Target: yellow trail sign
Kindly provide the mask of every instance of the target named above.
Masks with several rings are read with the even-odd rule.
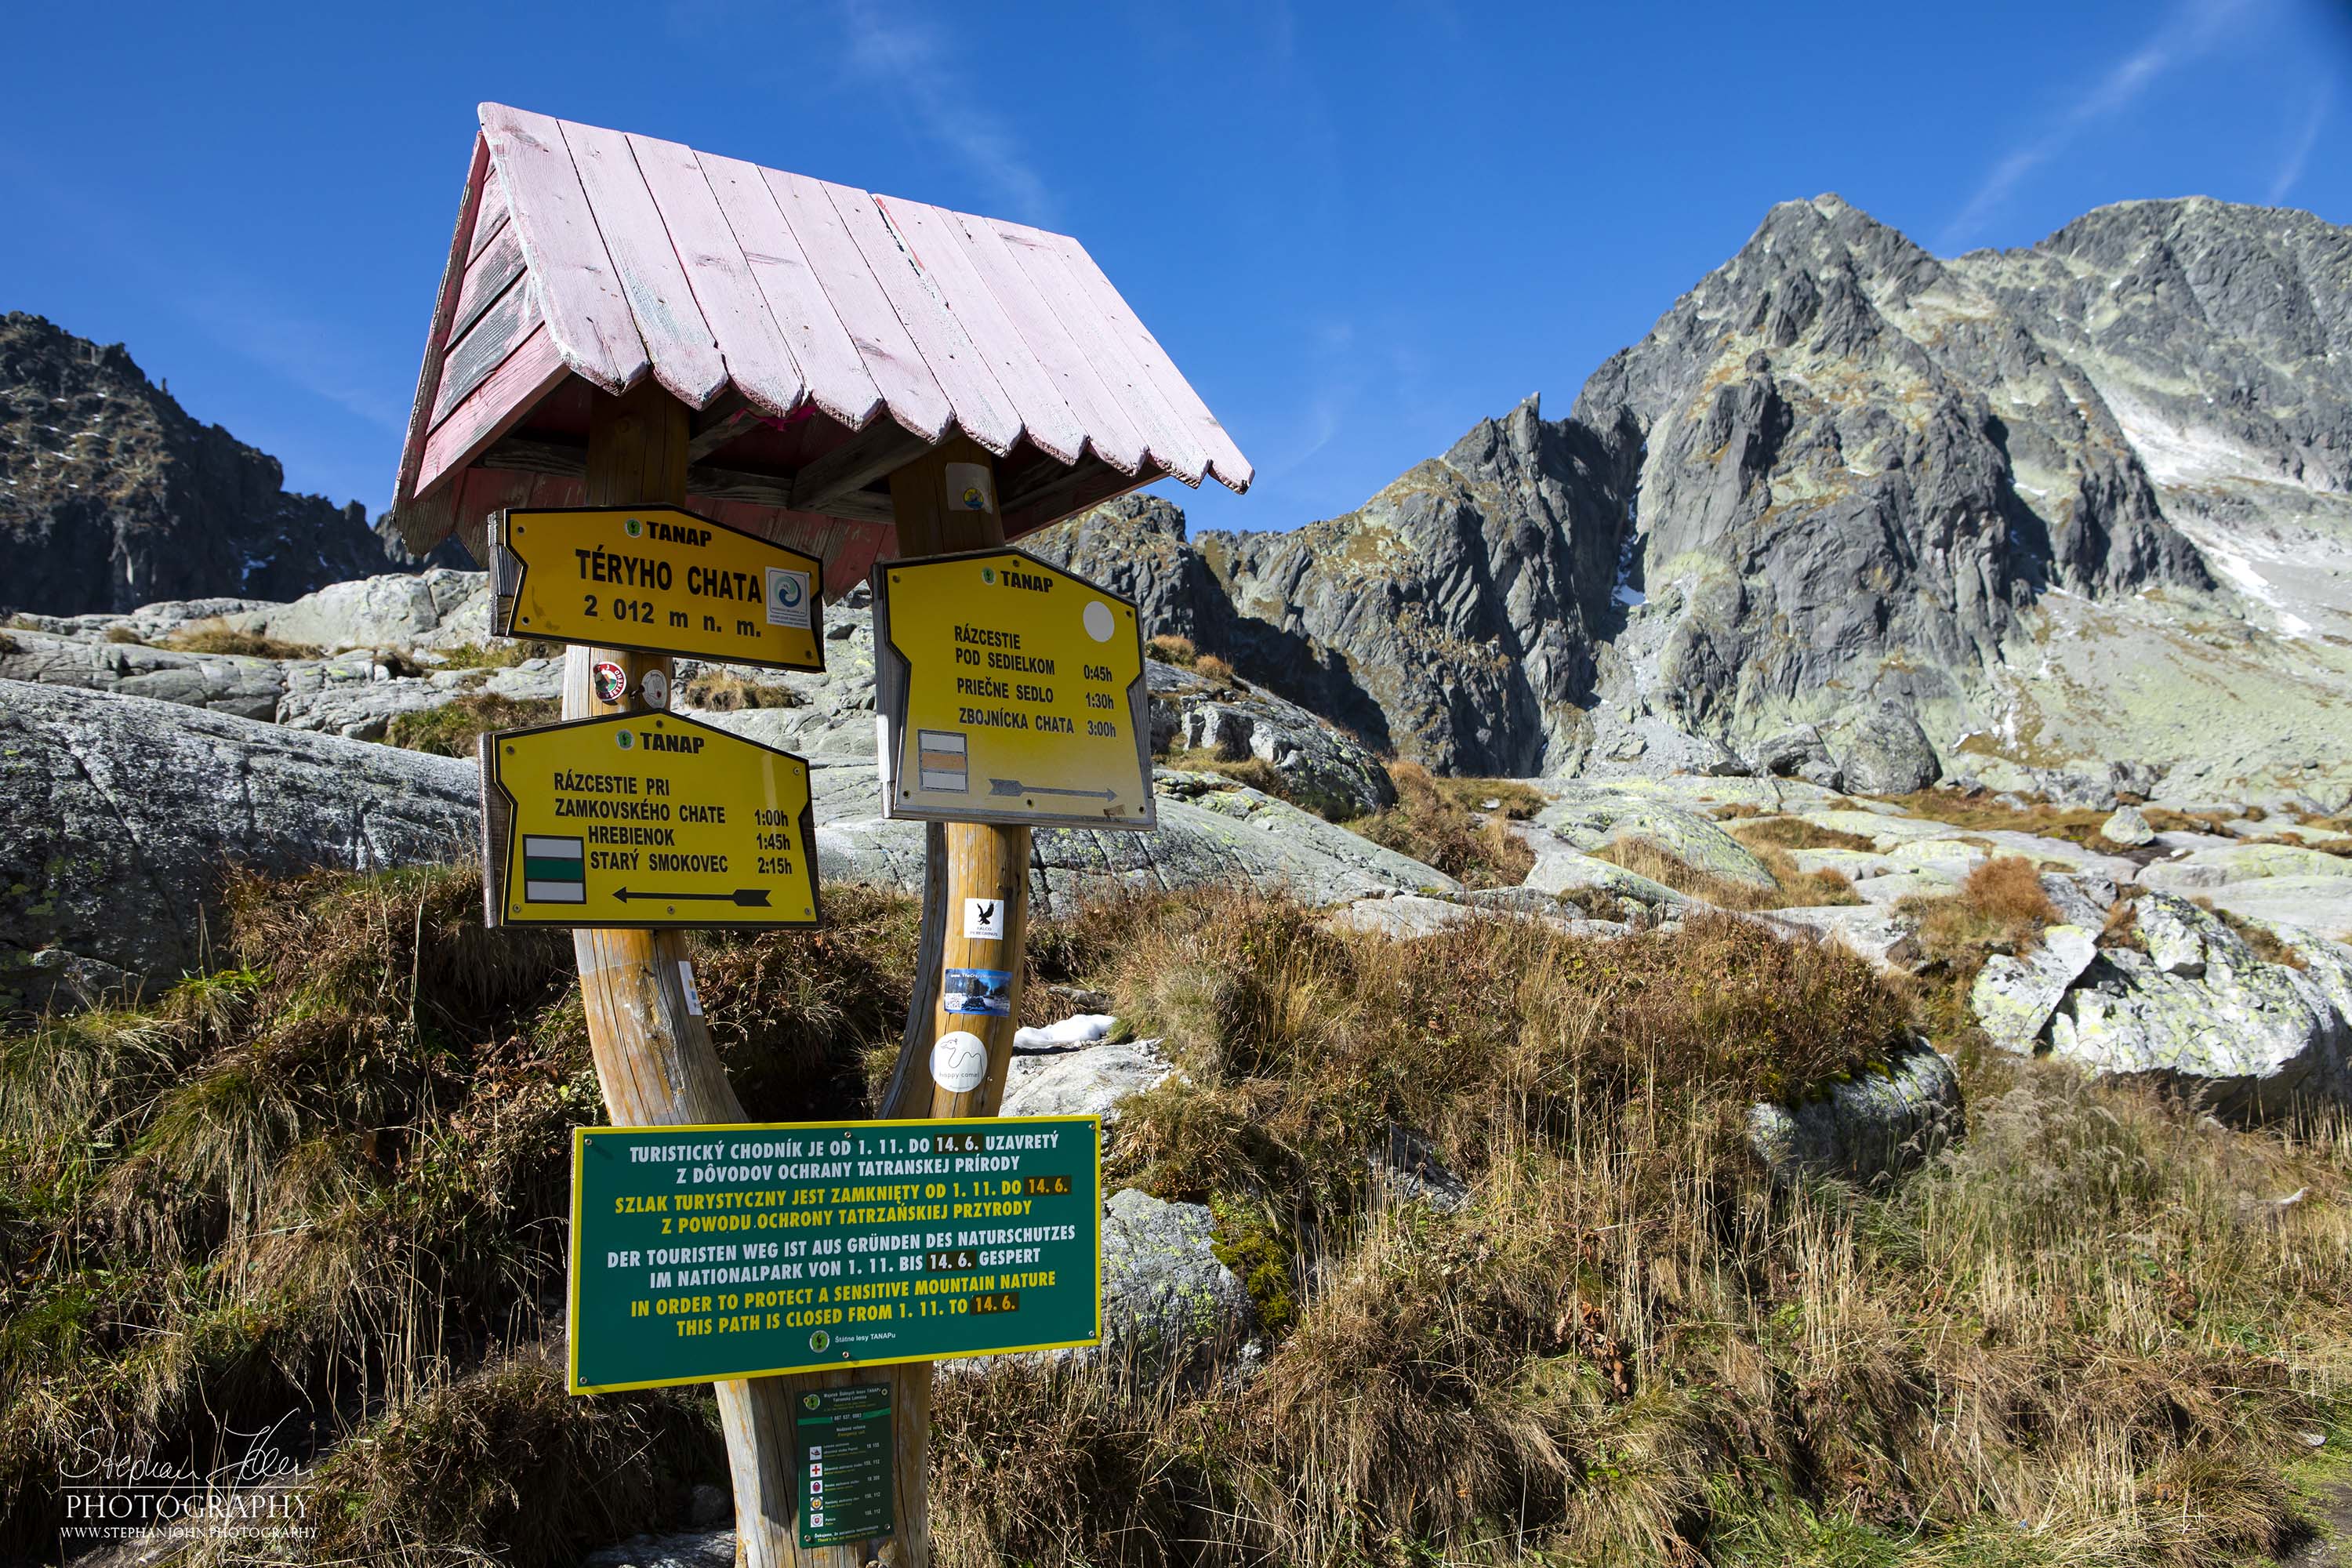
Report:
[[[821,563],[816,558],[682,510],[658,507],[513,510],[493,514],[490,524],[495,630],[501,635],[795,669],[822,670]]]
[[[488,734],[481,741],[486,922],[494,926],[766,928],[819,924],[814,834],[807,764],[802,758],[676,715],[646,711]]]
[[[880,760],[886,816],[899,818],[1040,826],[1150,829],[1156,826],[1140,627],[1134,604],[1020,551],[997,550],[880,564],[874,573]]]

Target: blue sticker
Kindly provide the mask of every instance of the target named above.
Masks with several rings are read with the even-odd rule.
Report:
[[[943,990],[943,1007],[948,1014],[1010,1016],[1012,973],[1001,970],[971,968],[949,968]]]

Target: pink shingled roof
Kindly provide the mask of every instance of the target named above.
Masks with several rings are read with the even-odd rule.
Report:
[[[693,409],[717,409],[768,444],[740,447],[789,484],[792,470],[886,418],[928,444],[961,432],[1001,457],[1020,453],[1040,508],[1081,504],[1170,473],[1194,486],[1209,476],[1241,492],[1253,468],[1084,247],[1068,237],[817,180],[658,141],[488,103],[401,465],[395,504],[412,545],[427,545],[472,520],[464,480],[499,441],[559,412],[572,377],[615,394],[648,374]],[[1058,488],[1040,480],[1040,457],[1071,471]]]

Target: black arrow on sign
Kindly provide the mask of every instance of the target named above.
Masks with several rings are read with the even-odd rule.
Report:
[[[1022,780],[991,778],[991,792],[992,795],[1014,795],[1041,794],[1117,801],[1118,791],[1110,789],[1093,791],[1025,784]]]
[[[709,901],[730,902],[743,907],[769,907],[770,889],[739,889],[730,892],[635,892],[621,888],[613,894],[616,900],[625,902],[632,900]]]

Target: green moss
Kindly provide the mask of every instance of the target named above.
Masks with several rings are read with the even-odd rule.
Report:
[[[1217,1195],[1208,1202],[1214,1224],[1212,1251],[1242,1282],[1252,1301],[1258,1331],[1277,1341],[1289,1333],[1298,1318],[1297,1246],[1295,1237],[1261,1206],[1244,1199]]]

